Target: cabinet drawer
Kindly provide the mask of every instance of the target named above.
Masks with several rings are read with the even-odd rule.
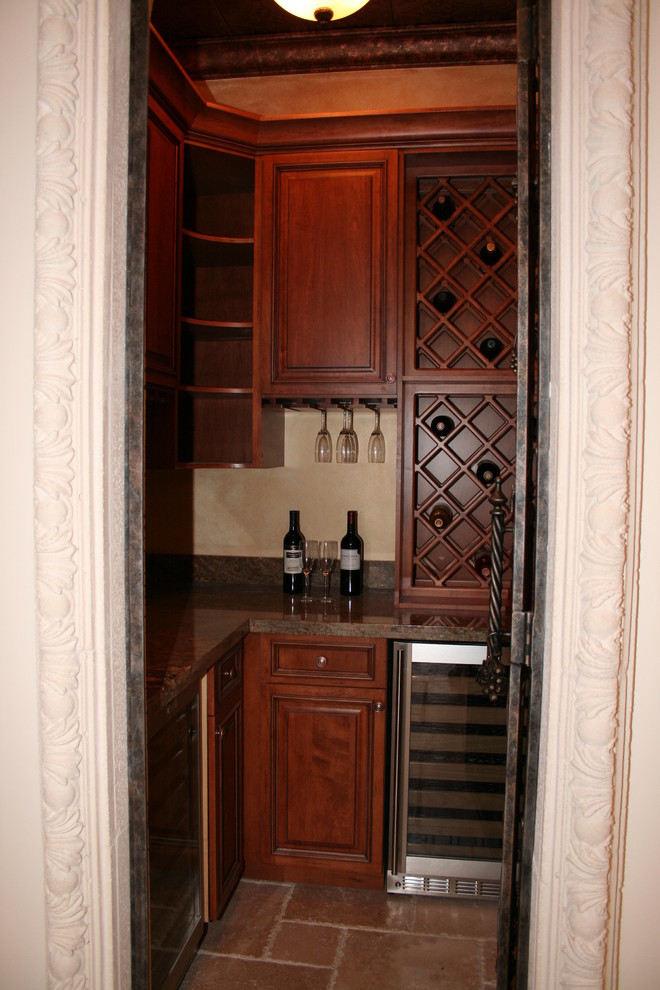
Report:
[[[242,677],[242,645],[240,644],[226,655],[215,665],[212,690],[209,691],[208,704],[208,714],[212,716],[218,714],[221,704],[229,694],[239,687]]]
[[[293,676],[298,677],[307,675],[312,678],[333,678],[374,681],[376,676],[376,645],[372,642],[341,645],[319,641],[307,643],[273,641],[271,649],[271,672],[274,677]]]

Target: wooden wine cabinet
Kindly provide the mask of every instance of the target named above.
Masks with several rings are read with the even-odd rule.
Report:
[[[505,599],[509,592],[512,574],[510,512],[515,485],[516,407],[515,343],[517,328],[517,237],[515,152],[507,150],[481,154],[420,154],[406,157],[404,207],[404,293],[403,378],[399,393],[401,458],[398,537],[397,602],[402,608],[459,606],[487,614],[490,581],[476,564],[481,556],[490,554],[492,479],[482,480],[480,472],[494,464],[508,502],[503,563]],[[437,529],[431,519],[441,516]]]

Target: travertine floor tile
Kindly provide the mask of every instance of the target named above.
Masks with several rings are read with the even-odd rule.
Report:
[[[411,897],[414,904],[414,931],[418,933],[457,935],[465,937],[495,939],[497,931],[497,902],[466,899],[423,896]]]
[[[352,931],[348,936],[337,974],[336,990],[432,990],[456,990],[460,988],[480,990],[480,957],[477,943],[467,940],[458,940],[445,937],[420,936],[409,933],[381,933]]]
[[[260,960],[248,960],[199,954],[194,960],[182,985],[187,990],[255,990],[331,990],[332,971],[328,968],[324,969],[278,963]]]
[[[285,921],[277,929],[269,951],[269,958],[274,960],[301,963],[318,966],[334,966],[342,936],[341,928],[320,925],[314,925]]]
[[[491,902],[388,894],[378,891],[273,883],[243,880],[222,919],[209,925],[208,933],[181,986],[183,990],[385,990],[495,990],[497,904]]]
[[[366,890],[347,888],[331,888],[312,885],[296,885],[286,908],[285,917],[292,920],[340,925],[346,927],[363,927],[393,931],[412,931],[414,924],[414,898],[406,896],[388,896],[383,890]]]
[[[235,955],[259,957],[263,956],[271,936],[274,920],[279,919],[292,891],[291,885],[251,882],[241,882],[223,916],[218,922],[210,925],[202,946],[204,951]]]

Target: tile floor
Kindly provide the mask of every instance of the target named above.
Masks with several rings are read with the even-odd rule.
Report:
[[[259,990],[495,990],[496,902],[387,894],[383,892],[242,880],[223,918],[212,924],[184,980],[181,990],[219,990],[223,988]]]

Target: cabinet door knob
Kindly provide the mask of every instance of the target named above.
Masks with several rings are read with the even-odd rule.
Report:
[[[316,658],[316,665],[320,668],[326,667],[328,662],[327,657],[321,655]]]
[[[385,709],[385,704],[382,702],[375,702],[374,705],[374,711],[377,713],[382,713]]]
[[[396,375],[394,372],[390,372],[386,374],[386,381],[391,384],[395,382],[396,382]]]

